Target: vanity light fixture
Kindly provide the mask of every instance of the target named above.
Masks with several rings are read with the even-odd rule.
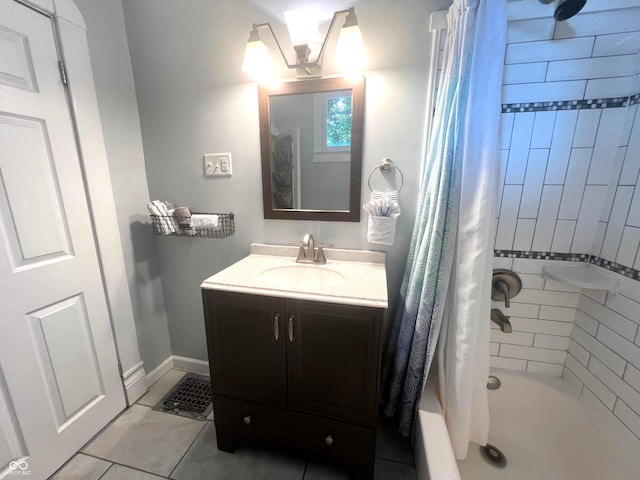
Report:
[[[321,61],[330,35],[338,18],[344,16],[345,20],[338,39],[335,55],[337,64],[345,70],[359,70],[365,65],[365,52],[362,37],[354,7],[345,10],[336,11],[333,15],[329,28],[315,60],[310,59],[311,50],[310,42],[317,29],[317,18],[308,12],[297,11],[285,12],[286,21],[293,46],[296,53],[296,62],[292,64],[288,61],[282,48],[270,24],[268,23],[253,24],[246,46],[242,69],[253,78],[263,80],[271,77],[275,71],[267,48],[260,36],[260,30],[269,30],[288,69],[296,69],[298,78],[317,77],[321,76]]]

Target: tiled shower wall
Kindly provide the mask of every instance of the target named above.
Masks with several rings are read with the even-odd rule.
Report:
[[[640,282],[620,276],[621,286],[618,295],[606,294],[602,292],[588,292],[580,296],[566,361],[564,375],[589,402],[607,412],[613,421],[624,425],[640,439],[640,332],[638,324],[640,320]]]
[[[636,183],[640,142],[640,125],[631,133],[637,105],[629,106],[635,72],[640,70],[638,50],[640,46],[640,7],[632,9],[580,14],[567,22],[554,24],[549,18],[510,21],[505,66],[501,135],[502,197],[495,248],[509,250],[568,252],[599,254],[605,236],[608,244],[603,253],[613,254],[608,260],[614,260],[621,237],[617,222],[615,231],[606,232],[606,227],[614,198],[621,197],[615,209],[628,210],[631,200],[628,188],[617,196],[615,187],[624,169],[624,185],[633,187]],[[640,225],[640,194],[632,211],[629,225]]]
[[[640,115],[638,111],[640,60],[640,7],[593,13],[584,12],[565,23],[556,24],[548,18],[528,18],[516,10],[525,2],[510,3],[510,18],[504,80],[501,137],[501,171],[499,215],[495,247],[497,252],[493,267],[513,269],[523,278],[523,289],[508,310],[495,301],[493,306],[510,315],[514,333],[506,334],[492,328],[491,363],[495,366],[568,377],[586,399],[604,407],[611,417],[640,437],[640,283],[638,273],[640,266],[640,189],[636,189],[640,160]],[[539,277],[544,263],[560,264],[548,252],[577,261],[586,261],[590,255],[619,264],[632,279],[618,275],[624,284],[619,295],[608,295],[600,291],[582,291]]]

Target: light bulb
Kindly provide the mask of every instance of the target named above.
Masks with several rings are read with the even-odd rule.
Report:
[[[344,70],[359,70],[363,68],[366,62],[366,58],[362,36],[353,7],[348,14],[343,27],[340,32],[336,48],[335,57],[336,63]]]
[[[293,46],[300,45],[310,45],[314,40],[318,26],[318,16],[314,11],[308,10],[296,10],[284,12],[286,23]]]
[[[266,45],[258,38],[256,39],[253,31],[246,45],[244,58],[242,66],[242,70],[256,80],[262,80],[270,78],[274,75],[274,68]]]
[[[366,62],[366,57],[361,33],[359,25],[348,27],[342,27],[336,49],[335,58],[338,65],[345,70],[359,70],[363,68]]]

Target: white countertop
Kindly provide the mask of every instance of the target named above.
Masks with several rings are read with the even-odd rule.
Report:
[[[381,252],[324,248],[327,261],[325,265],[304,265],[308,268],[319,269],[329,269],[344,276],[344,280],[337,284],[319,285],[312,282],[304,282],[290,288],[271,284],[260,277],[265,270],[281,267],[294,267],[302,265],[296,262],[299,247],[256,244],[252,244],[250,255],[203,281],[200,288],[277,297],[381,308],[388,308],[388,302],[385,259],[385,254]]]

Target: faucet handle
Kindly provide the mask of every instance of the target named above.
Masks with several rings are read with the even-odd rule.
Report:
[[[326,258],[324,254],[322,245],[318,246],[317,251],[315,255],[314,263],[321,264],[326,264]]]
[[[325,243],[319,243],[318,246],[317,251],[315,255],[314,263],[322,264],[326,264],[326,256],[325,258],[323,247],[329,247],[329,248],[333,247],[333,244]]]
[[[299,248],[298,255],[296,259],[296,263],[307,258],[306,252],[305,251],[303,242],[289,242],[289,246],[298,246]]]

